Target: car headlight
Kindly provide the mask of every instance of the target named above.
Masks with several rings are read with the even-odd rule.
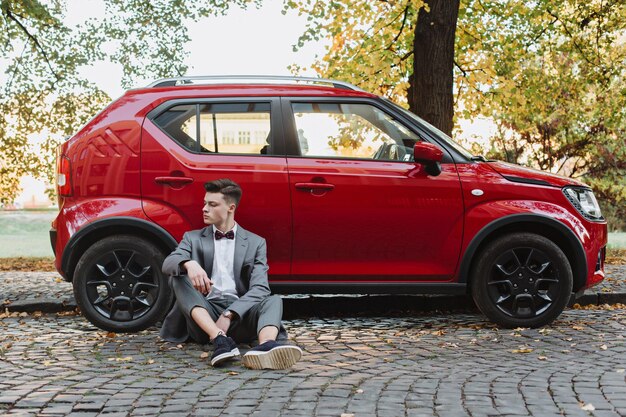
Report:
[[[600,208],[592,190],[587,188],[575,187],[565,187],[563,191],[566,197],[579,212],[586,218],[590,220],[603,220]]]

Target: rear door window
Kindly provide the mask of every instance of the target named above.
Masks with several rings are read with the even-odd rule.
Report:
[[[271,103],[262,102],[250,103],[239,102],[235,103],[204,103],[182,104],[171,107],[154,118],[154,123],[172,139],[191,152],[260,155],[273,155],[271,123]]]

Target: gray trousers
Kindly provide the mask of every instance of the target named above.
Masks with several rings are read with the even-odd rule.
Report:
[[[274,326],[279,329],[278,340],[287,339],[287,333],[281,322],[283,309],[281,297],[272,294],[248,310],[242,317],[232,320],[227,335],[233,338],[237,343],[248,343],[254,341],[262,328],[268,326]],[[235,300],[221,298],[207,300],[198,290],[194,288],[189,277],[184,275],[171,280],[171,287],[175,294],[177,306],[185,317],[188,332],[190,337],[197,343],[206,344],[210,342],[209,336],[201,329],[191,316],[191,312],[196,306],[206,309],[213,320],[217,321],[222,312]]]

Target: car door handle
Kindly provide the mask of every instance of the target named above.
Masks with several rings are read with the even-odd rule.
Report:
[[[189,184],[193,182],[193,178],[185,177],[163,176],[165,177],[157,177],[156,176],[155,181],[157,184],[161,184],[173,186],[183,186]]]
[[[323,183],[307,182],[305,183],[295,183],[295,187],[298,189],[307,190],[324,190],[329,191],[334,189],[335,185],[333,184]]]

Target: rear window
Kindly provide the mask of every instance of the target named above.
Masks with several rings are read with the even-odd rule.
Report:
[[[203,153],[251,154],[258,155],[272,154],[271,143],[271,103],[243,103],[205,103],[183,104],[172,107],[154,118],[153,122],[172,139],[189,151]]]

